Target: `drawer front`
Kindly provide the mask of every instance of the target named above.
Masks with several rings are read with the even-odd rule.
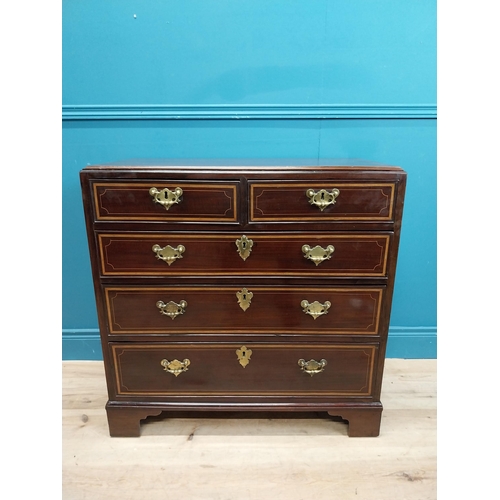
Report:
[[[282,344],[228,344],[200,344],[196,345],[182,344],[110,344],[114,361],[117,394],[128,396],[204,396],[221,395],[260,396],[264,395],[283,396],[371,396],[378,349],[376,345],[306,345]]]
[[[211,234],[195,235],[158,233],[154,235],[148,234],[99,234],[98,238],[102,276],[141,276],[223,275],[258,275],[382,277],[386,277],[390,234],[262,234]]]
[[[355,183],[335,182],[330,184],[304,183],[256,182],[250,184],[250,221],[258,222],[303,221],[314,221],[318,222],[333,221],[365,221],[382,222],[393,221],[395,183]]]
[[[108,287],[104,288],[110,335],[189,334],[242,334],[283,334],[292,333],[316,335],[321,334],[351,334],[378,335],[381,309],[384,287],[342,288],[279,287],[194,287]]]
[[[236,222],[238,218],[237,182],[224,184],[215,182],[191,183],[173,181],[169,182],[159,182],[151,181],[147,183],[123,182],[94,182],[93,187],[93,193],[96,221],[165,221],[180,222],[185,221],[208,222]]]

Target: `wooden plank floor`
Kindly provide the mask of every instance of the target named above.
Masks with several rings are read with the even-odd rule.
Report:
[[[151,500],[171,498],[190,500],[288,500],[381,499],[430,500],[436,497],[436,360],[409,360],[387,359],[382,397],[384,408],[380,437],[374,438],[347,438],[347,425],[332,420],[323,414],[271,414],[243,415],[234,419],[220,414],[181,415],[177,418],[151,418],[141,425],[141,438],[109,438],[104,406],[107,399],[102,362],[63,362],[62,499],[67,500],[89,499],[96,500]]]

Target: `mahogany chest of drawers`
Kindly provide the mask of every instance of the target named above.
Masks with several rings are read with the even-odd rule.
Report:
[[[323,411],[347,420],[349,436],[378,436],[382,410],[380,397],[407,173],[398,167],[353,163],[266,165],[181,165],[171,162],[145,162],[86,167],[80,175],[109,399],[106,408],[111,436],[140,436],[140,420],[164,411],[193,410]]]

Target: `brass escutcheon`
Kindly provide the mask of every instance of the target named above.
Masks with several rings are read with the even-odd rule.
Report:
[[[238,251],[238,253],[243,260],[245,261],[249,256],[251,252],[253,245],[253,241],[245,236],[246,235],[241,235],[243,236],[235,241]]]
[[[249,308],[251,304],[251,300],[253,296],[253,293],[249,291],[245,288],[243,288],[238,292],[236,294],[238,301],[238,303],[242,310],[245,311]]]
[[[340,192],[337,188],[333,188],[331,192],[326,191],[324,188],[317,192],[316,193],[313,189],[309,189],[306,191],[306,195],[309,199],[309,203],[318,207],[322,211],[328,206],[336,203],[336,199]]]
[[[187,306],[187,302],[185,300],[181,300],[179,304],[172,301],[170,301],[166,304],[162,301],[157,301],[156,306],[160,309],[160,313],[169,317],[173,320],[179,315],[184,314],[185,310]]]
[[[325,359],[321,359],[319,362],[312,359],[306,362],[304,359],[299,359],[298,364],[302,371],[312,376],[315,374],[323,372],[326,365],[327,365],[327,361]]]
[[[163,359],[160,363],[164,368],[164,370],[176,376],[176,377],[181,373],[187,371],[190,364],[190,360],[185,358],[182,362],[176,359],[172,361],[166,360],[168,359]]]
[[[241,348],[236,350],[237,357],[240,364],[244,368],[249,364],[252,353],[252,350],[247,348],[246,346],[241,346]]]
[[[323,304],[322,304],[317,301],[310,303],[306,300],[301,300],[301,307],[303,308],[303,312],[310,315],[315,319],[322,315],[327,314],[328,310],[331,306],[331,302],[327,301]]]
[[[183,245],[179,245],[175,248],[169,245],[163,247],[163,248],[156,244],[152,248],[153,252],[155,252],[157,258],[166,262],[169,266],[178,259],[182,258],[182,254],[185,252],[185,248]]]
[[[302,250],[304,254],[304,257],[312,261],[317,266],[322,262],[331,258],[331,254],[333,253],[335,249],[332,245],[328,245],[326,249],[325,249],[318,245],[312,248],[308,245],[303,245]]]
[[[152,197],[154,202],[159,204],[163,206],[167,211],[174,204],[180,203],[180,198],[184,192],[181,188],[177,187],[172,191],[167,188],[162,190],[158,190],[155,186],[149,189],[149,193]]]

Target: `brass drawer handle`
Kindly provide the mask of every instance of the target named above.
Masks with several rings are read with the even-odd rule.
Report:
[[[160,191],[155,186],[149,189],[149,193],[153,199],[154,202],[159,204],[163,206],[167,211],[174,204],[180,203],[180,198],[184,192],[181,188],[177,187],[172,191],[167,188]]]
[[[306,362],[304,359],[299,359],[298,364],[301,368],[302,371],[312,376],[315,374],[323,372],[326,365],[327,365],[327,361],[325,359],[321,359],[319,362],[312,359]]]
[[[182,258],[182,254],[185,252],[185,248],[183,245],[179,245],[175,248],[169,245],[162,248],[157,244],[152,247],[153,252],[155,252],[157,258],[166,262],[169,266],[178,259]]]
[[[238,251],[238,253],[243,260],[245,261],[249,256],[251,252],[253,245],[253,240],[250,239],[245,236],[247,235],[241,235],[243,236],[235,241]]]
[[[166,304],[162,301],[158,301],[156,304],[157,308],[160,309],[160,313],[169,317],[173,320],[179,315],[184,314],[185,310],[187,306],[187,302],[185,300],[181,300],[179,304],[172,301],[170,301]]]
[[[164,370],[176,376],[176,377],[181,373],[187,371],[190,364],[190,360],[185,358],[182,362],[176,359],[172,361],[166,360],[168,359],[163,359],[160,363],[164,368]]]
[[[333,188],[331,192],[326,191],[324,188],[317,192],[316,193],[313,189],[309,189],[306,191],[306,195],[309,199],[309,203],[318,207],[322,211],[328,206],[336,203],[336,199],[340,192],[337,188]]]
[[[335,249],[332,245],[328,245],[325,249],[318,245],[312,248],[308,245],[303,245],[302,250],[304,254],[304,257],[312,261],[317,266],[322,262],[331,258],[331,256]]]
[[[303,313],[311,315],[315,319],[322,315],[327,314],[328,310],[331,306],[331,302],[327,301],[323,304],[317,301],[310,303],[306,300],[300,301],[303,309]]]

